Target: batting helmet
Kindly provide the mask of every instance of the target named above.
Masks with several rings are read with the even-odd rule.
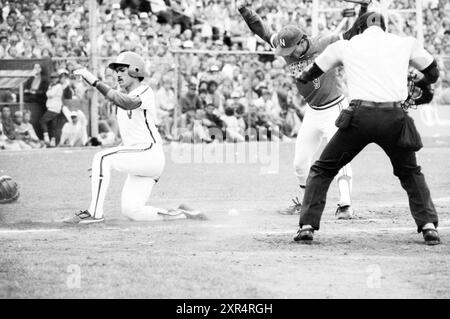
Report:
[[[19,187],[17,183],[9,176],[4,175],[0,177],[0,204],[3,204],[12,202],[16,200],[19,196]]]
[[[109,68],[114,70],[120,66],[128,66],[128,74],[132,77],[145,77],[145,63],[142,57],[135,53],[130,51],[126,51],[119,54],[115,61],[108,65]]]

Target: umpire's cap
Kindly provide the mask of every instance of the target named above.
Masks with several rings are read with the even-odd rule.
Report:
[[[126,51],[119,54],[115,61],[109,64],[108,67],[111,69],[116,70],[117,67],[122,66],[128,66],[128,73],[131,77],[135,77],[137,78],[141,77],[145,77],[145,62],[143,58],[139,55],[130,51]]]
[[[361,33],[368,28],[372,26],[377,26],[381,28],[382,28],[384,32],[386,29],[385,21],[384,17],[380,13],[374,12],[366,12],[356,19],[358,20],[354,22],[356,23],[358,27],[359,33]]]
[[[278,45],[275,52],[275,55],[280,56],[288,56],[293,53],[295,49],[302,39],[306,38],[304,31],[300,27],[293,25],[287,25],[280,30],[277,35]]]

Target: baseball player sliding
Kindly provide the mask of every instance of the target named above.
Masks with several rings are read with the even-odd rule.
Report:
[[[117,78],[121,91],[112,89],[86,69],[75,70],[74,74],[80,76],[108,99],[118,106],[117,118],[123,145],[98,152],[94,157],[92,165],[92,198],[89,208],[64,221],[71,224],[85,224],[96,223],[104,221],[104,202],[110,180],[110,172],[113,168],[128,175],[122,190],[121,201],[121,212],[130,219],[136,221],[148,221],[185,218],[202,219],[206,218],[202,213],[184,210],[180,208],[167,211],[163,209],[145,205],[155,184],[162,174],[165,164],[165,159],[162,144],[162,140],[154,123],[155,117],[155,98],[152,89],[147,85],[142,83],[145,75],[145,64],[143,59],[134,52],[122,52],[109,67],[117,73]]]
[[[293,200],[294,205],[280,212],[284,214],[299,214],[306,181],[314,155],[320,146],[322,137],[329,141],[336,131],[335,121],[342,109],[348,107],[348,102],[338,84],[337,73],[333,70],[324,74],[308,84],[296,81],[298,91],[304,98],[309,106],[305,112],[302,125],[298,133],[295,148],[294,166],[300,187],[299,192],[300,196]],[[330,44],[342,38],[350,38],[353,33],[352,29],[341,35],[337,34],[323,35],[315,37],[308,37],[302,29],[295,25],[287,25],[278,32],[273,32],[265,25],[260,17],[246,5],[246,1],[239,1],[237,7],[239,12],[253,33],[257,35],[276,49],[275,54],[283,57],[288,65],[290,75],[296,78],[308,64]],[[353,210],[351,206],[351,181],[352,173],[350,165],[346,165],[339,172],[337,179],[340,197],[336,213],[337,219],[350,219],[353,215]],[[369,1],[364,1],[362,5],[360,14],[366,11]]]

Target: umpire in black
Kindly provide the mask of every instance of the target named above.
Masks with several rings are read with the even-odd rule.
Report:
[[[430,84],[435,83],[440,75],[436,61],[414,37],[402,37],[386,32],[384,19],[379,13],[367,12],[358,18],[355,24],[355,36],[349,40],[341,40],[332,44],[309,66],[300,75],[299,80],[306,83],[337,66],[342,65],[346,72],[350,103],[349,108],[343,111],[335,122],[339,129],[324,149],[320,157],[310,169],[300,215],[299,230],[294,237],[294,241],[312,241],[315,230],[319,230],[321,216],[325,206],[327,192],[330,184],[340,169],[349,162],[370,143],[375,143],[381,147],[391,160],[395,175],[399,178],[401,185],[407,192],[411,213],[417,225],[418,232],[422,232],[426,244],[434,245],[441,242],[437,231],[438,217],[420,166],[416,162],[416,152],[421,146],[420,136],[412,120],[402,107],[401,102],[408,98],[407,78],[409,65],[420,71],[424,75],[414,84],[423,90],[428,99],[419,103],[429,102],[432,97]]]

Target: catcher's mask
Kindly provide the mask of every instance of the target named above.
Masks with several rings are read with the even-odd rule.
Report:
[[[109,64],[108,67],[113,70],[120,66],[128,66],[128,74],[132,77],[136,78],[145,77],[145,63],[142,57],[135,53],[130,51],[126,51],[119,54],[115,61]]]
[[[432,100],[434,95],[434,91],[429,84],[427,85],[421,85],[416,82],[419,78],[419,75],[413,71],[408,72],[408,95],[405,101],[401,102],[401,105],[404,110],[410,109],[408,108],[416,109],[418,105],[430,103]]]

